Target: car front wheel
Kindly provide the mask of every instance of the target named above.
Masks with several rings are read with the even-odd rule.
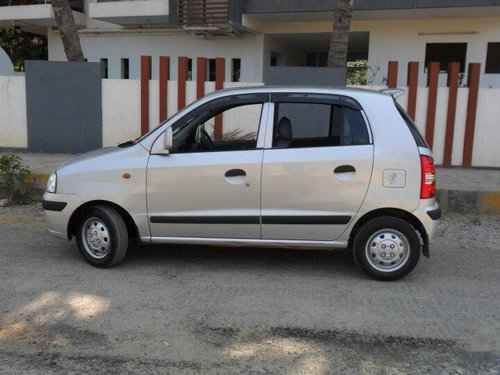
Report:
[[[125,256],[127,251],[129,242],[127,228],[123,219],[115,209],[105,206],[94,206],[85,210],[80,218],[77,231],[76,240],[80,251],[85,259],[92,265],[98,267],[111,267],[121,262]]]
[[[378,280],[387,281],[396,280],[405,276],[413,270],[418,262],[421,250],[421,246],[419,237],[415,229],[407,222],[399,218],[387,216],[371,219],[360,228],[355,237],[353,245],[353,250],[355,261],[362,270],[371,277]]]

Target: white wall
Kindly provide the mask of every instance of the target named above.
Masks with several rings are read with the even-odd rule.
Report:
[[[140,136],[140,109],[141,105],[140,98],[140,81],[136,80],[122,80],[104,79],[102,82],[102,116],[103,130],[102,134],[103,140],[103,146],[115,146],[120,143],[129,140],[134,139]]]
[[[101,58],[108,58],[109,78],[117,79],[121,77],[121,58],[129,58],[130,79],[140,79],[140,55],[147,55],[152,56],[152,79],[158,79],[158,56],[170,56],[170,73],[172,80],[177,78],[177,58],[182,55],[193,59],[193,77],[196,77],[196,57],[214,58],[221,57],[226,58],[226,74],[225,81],[231,81],[231,58],[241,58],[241,75],[240,80],[244,82],[262,81],[264,35],[250,35],[240,38],[234,38],[200,39],[183,32],[165,32],[125,31],[117,32],[104,29],[93,30],[80,30],[80,38],[85,57],[91,62],[99,62]],[[64,61],[66,60],[59,34],[48,28],[48,46],[49,60]]]
[[[377,85],[382,84],[382,80],[387,77],[387,63],[391,60],[400,61],[398,86],[405,86],[407,77],[407,62],[412,61],[419,61],[419,85],[426,86],[426,75],[424,69],[426,43],[467,42],[466,65],[471,62],[481,62],[481,87],[490,88],[500,88],[500,74],[484,74],[488,42],[500,42],[500,17],[462,18],[403,19],[358,20],[355,13],[350,31],[370,33],[369,48],[369,65],[381,68],[373,84]],[[313,39],[318,32],[324,35],[331,35],[332,21],[284,22],[258,22],[254,19],[250,22],[246,22],[252,17],[244,16],[244,20],[250,27],[254,27],[268,37],[277,34],[310,34]],[[446,75],[442,73],[440,83],[445,86],[446,80]],[[439,35],[419,35],[422,33],[441,34]],[[269,59],[265,56],[265,61],[267,65]]]
[[[500,152],[498,138],[498,124],[500,120],[500,89],[483,89],[479,90],[474,139],[473,145],[472,166],[481,167],[500,167]],[[448,100],[449,89],[445,87],[438,87],[437,97],[434,136],[432,149],[435,162],[439,165],[443,163],[445,138],[447,118]],[[469,88],[458,88],[457,102],[452,153],[452,165],[461,167],[463,160],[463,153]],[[425,137],[428,93],[428,87],[418,87],[415,123],[421,134]],[[406,110],[407,106],[408,88],[405,86],[405,94],[397,98],[398,103]],[[360,86],[368,89],[379,90],[385,86]]]
[[[14,75],[14,68],[12,63],[9,57],[5,51],[1,48],[0,49],[0,75]]]
[[[26,148],[28,144],[27,137],[26,99],[25,81],[24,77],[5,76],[0,76],[0,147],[9,148]]]
[[[103,146],[113,146],[117,144],[140,136],[140,80],[103,80]],[[498,146],[498,123],[500,119],[500,89],[480,89],[479,93],[474,142],[472,165],[486,167],[500,167],[500,152]],[[438,87],[433,148],[434,157],[437,164],[443,163],[449,89],[445,87]],[[457,96],[457,106],[452,154],[452,165],[462,166],[463,146],[468,95],[469,88],[459,88]],[[427,108],[428,88],[424,87],[418,87],[415,123],[422,134],[425,134]],[[150,84],[150,129],[155,128],[159,123],[159,106],[158,81],[152,80]],[[168,81],[168,117],[177,112],[177,81]],[[224,132],[239,127],[247,128],[235,112],[237,119],[224,119]],[[186,104],[193,102],[196,96],[196,86],[194,82],[188,82],[186,89]],[[236,83],[226,82],[224,88],[260,85],[262,83]],[[403,108],[407,109],[407,87],[406,93],[397,99]],[[213,82],[206,82],[205,92],[209,93],[215,89]],[[378,90],[386,86],[371,86],[366,88]]]
[[[494,18],[458,18],[414,20],[410,19],[400,20],[353,21],[352,31],[370,31],[369,58],[369,65],[382,68],[373,84],[381,84],[382,78],[387,77],[387,62],[391,60],[400,62],[399,66],[398,85],[405,86],[407,77],[407,62],[412,61],[419,61],[419,85],[425,86],[427,79],[424,69],[426,43],[467,42],[466,65],[471,62],[481,62],[481,73],[484,73],[486,58],[487,42],[500,42],[500,18]],[[500,74],[481,74],[481,87],[486,87],[500,88]],[[450,33],[450,35],[419,35],[419,33]],[[446,83],[446,74],[441,74],[441,85]],[[470,34],[456,34],[461,32]]]
[[[500,117],[500,89],[479,89],[478,104],[474,140],[474,147],[472,159],[472,165],[481,166],[491,166],[500,167],[500,144],[499,139]]]
[[[140,136],[140,80],[116,80],[108,79],[102,81],[103,119],[103,146],[114,146],[120,143]],[[0,148],[27,148],[26,94],[24,77],[0,76]],[[500,89],[483,89],[479,92],[473,151],[472,166],[500,167],[500,152],[498,146],[498,123],[500,119]],[[437,164],[442,164],[445,136],[448,99],[448,88],[440,87],[438,93],[433,152]],[[452,165],[462,165],[462,159],[468,92],[468,88],[459,88],[452,157]],[[428,88],[419,87],[417,93],[416,124],[421,132],[425,134]],[[158,81],[152,80],[150,84],[150,130],[159,125],[159,106]],[[168,117],[177,112],[177,81],[168,81]],[[187,82],[186,99],[187,105],[195,100],[196,92],[195,82]],[[261,85],[261,83],[236,83],[226,82],[224,88]],[[225,131],[231,130],[227,126],[233,127],[230,123],[237,123],[239,128],[243,122],[239,120],[226,121]],[[407,94],[398,98],[398,102],[406,109],[407,103]],[[214,90],[214,82],[206,82],[205,89],[207,93]],[[373,90],[381,88],[372,86]],[[236,113],[237,117],[242,114]]]

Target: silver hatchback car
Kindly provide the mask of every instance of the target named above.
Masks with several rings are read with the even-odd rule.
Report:
[[[411,120],[389,94],[355,89],[259,87],[227,90],[212,93],[187,107],[141,138],[113,147],[90,152],[62,165],[50,176],[43,204],[50,232],[69,241],[74,236],[84,258],[94,266],[109,267],[121,262],[134,238],[144,243],[174,243],[222,246],[250,246],[295,248],[352,249],[356,263],[370,276],[379,280],[396,280],[408,274],[416,265],[421,253],[429,256],[429,243],[441,214],[435,198],[435,170],[431,151]]]

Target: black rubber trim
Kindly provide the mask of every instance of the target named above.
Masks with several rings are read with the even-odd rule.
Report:
[[[430,258],[429,239],[429,238],[425,230],[421,230],[420,233],[423,241],[422,252],[422,253],[426,258]]]
[[[346,224],[351,220],[351,216],[262,216],[262,224],[288,224],[311,225],[320,225],[325,224],[342,225]]]
[[[150,219],[151,223],[178,224],[260,224],[259,216],[207,216],[209,217],[201,216],[152,216]]]
[[[43,200],[42,203],[42,207],[44,210],[51,211],[55,211],[59,212],[63,210],[67,205],[67,203],[66,202],[62,202],[50,201]]]
[[[427,211],[427,213],[432,220],[439,220],[441,217],[441,208],[438,208],[434,210]]]
[[[151,223],[171,224],[261,224],[258,216],[188,216],[153,216],[149,219]],[[262,224],[280,224],[284,225],[288,224],[305,225],[345,225],[351,220],[351,216],[264,216],[262,219]]]
[[[286,92],[278,93],[271,93],[271,101],[275,103],[311,103],[320,104],[337,105],[346,107],[355,110],[362,110],[361,105],[353,98],[341,95],[333,94],[307,93]]]

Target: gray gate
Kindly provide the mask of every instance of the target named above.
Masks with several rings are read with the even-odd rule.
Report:
[[[60,153],[80,153],[102,147],[102,111],[101,88],[101,69],[99,63],[55,62],[40,61],[26,61],[26,88],[28,139],[28,150],[35,152]]]

